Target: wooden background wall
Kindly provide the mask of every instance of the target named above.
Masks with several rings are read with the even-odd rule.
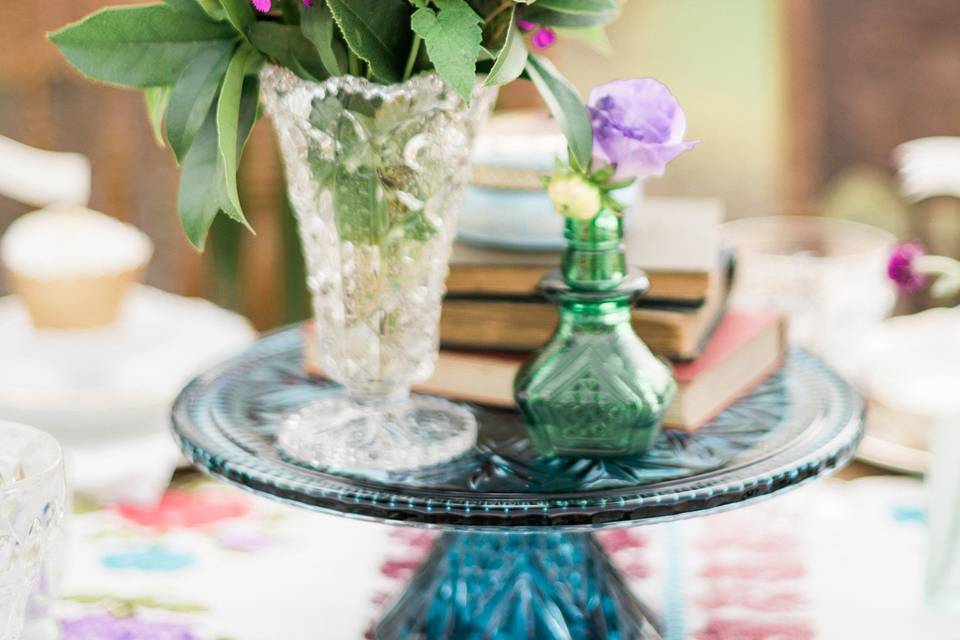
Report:
[[[939,135],[960,135],[960,4],[955,0],[785,0],[783,16],[787,48],[790,151],[784,166],[787,197],[800,209],[809,206],[828,183],[853,165],[871,165],[892,171],[891,151],[900,143],[920,137]]]
[[[94,169],[92,206],[143,227],[158,245],[148,282],[178,293],[206,296],[238,308],[263,329],[304,316],[305,312],[301,261],[290,216],[285,214],[281,172],[269,125],[259,123],[251,141],[241,180],[246,209],[258,234],[256,238],[225,222],[220,222],[211,251],[201,258],[181,237],[175,212],[177,175],[171,154],[155,145],[144,116],[139,93],[89,84],[68,68],[43,34],[115,0],[46,0],[17,11],[4,11],[0,31],[0,133],[36,147],[82,152],[91,158]],[[782,0],[788,112],[786,122],[787,151],[782,164],[784,209],[795,212],[812,211],[825,186],[848,166],[867,163],[890,172],[890,151],[904,140],[927,135],[960,135],[960,13],[954,0]],[[26,208],[0,196],[0,231]],[[523,103],[531,95],[522,87],[506,100]],[[668,2],[672,0],[629,0],[633,2]]]
[[[41,6],[17,12],[5,12],[0,29],[0,133],[39,148],[80,152],[90,157],[93,169],[92,207],[138,225],[152,237],[157,249],[147,277],[149,283],[180,294],[204,296],[240,310],[263,329],[299,318],[306,312],[299,252],[290,216],[284,215],[285,205],[280,167],[271,129],[265,120],[258,123],[248,147],[240,181],[246,212],[257,233],[255,237],[226,221],[219,221],[208,250],[202,257],[183,239],[176,214],[177,171],[170,152],[157,146],[145,118],[141,93],[89,83],[69,68],[43,34],[107,4],[129,3],[116,0],[44,0]],[[0,196],[0,230],[28,208]]]

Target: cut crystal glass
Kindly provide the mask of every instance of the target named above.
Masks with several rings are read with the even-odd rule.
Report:
[[[0,640],[18,640],[21,636],[28,600],[38,589],[41,576],[48,571],[47,558],[64,513],[65,485],[60,448],[54,439],[41,431],[12,423],[0,422]],[[46,617],[47,612],[34,609],[33,616]],[[33,604],[35,608],[44,603],[39,600]]]
[[[381,85],[352,76],[334,77],[320,83],[302,80],[284,68],[269,66],[262,73],[263,98],[275,126],[286,169],[289,194],[298,221],[315,315],[317,360],[325,376],[343,385],[287,418],[277,438],[280,448],[295,459],[315,466],[363,469],[405,469],[438,463],[461,455],[476,442],[476,419],[467,409],[449,401],[410,394],[411,385],[429,378],[437,358],[440,307],[459,207],[469,174],[469,153],[476,128],[490,112],[495,92],[479,86],[469,106],[435,74],[424,74],[398,85]]]

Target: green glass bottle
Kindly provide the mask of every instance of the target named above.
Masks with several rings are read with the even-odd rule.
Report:
[[[515,398],[527,421],[530,436],[537,449],[547,456],[622,457],[641,455],[650,449],[659,434],[663,415],[677,388],[669,367],[653,355],[631,328],[632,303],[649,288],[646,275],[628,273],[623,244],[622,217],[611,211],[603,210],[591,220],[567,219],[565,233],[567,244],[560,271],[547,275],[540,284],[543,292],[558,304],[559,324],[552,338],[523,365],[515,381]]]

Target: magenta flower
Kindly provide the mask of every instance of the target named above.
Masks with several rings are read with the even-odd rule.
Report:
[[[892,253],[888,261],[887,270],[888,277],[895,282],[900,289],[906,292],[914,292],[920,289],[926,284],[927,278],[926,274],[918,271],[915,266],[915,260],[925,254],[921,244],[914,242],[899,244]]]
[[[531,42],[534,47],[539,50],[544,50],[555,44],[557,40],[557,33],[552,29],[548,27],[542,27],[530,21],[522,19],[517,19],[515,24],[524,32],[534,32],[531,38]]]
[[[555,31],[548,27],[542,27],[535,32],[531,39],[531,42],[536,49],[541,50],[547,49],[555,44],[557,39],[557,35]]]
[[[594,133],[594,160],[604,165],[616,165],[616,179],[643,178],[663,175],[666,165],[682,153],[694,147],[697,141],[684,141],[686,117],[677,100],[665,85],[651,77],[612,82],[595,88],[590,94],[589,107]]]
[[[62,621],[62,638],[66,640],[201,640],[186,625],[175,622],[151,621],[135,617],[117,618],[105,613],[69,620]]]
[[[252,5],[254,6],[256,10],[262,13],[266,13],[270,11],[272,7],[272,0],[251,0]],[[308,7],[313,7],[313,0],[302,0],[304,5]]]

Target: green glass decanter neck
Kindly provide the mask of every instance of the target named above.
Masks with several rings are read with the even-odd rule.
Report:
[[[562,275],[568,286],[575,291],[599,291],[617,289],[627,276],[627,267],[623,243],[623,222],[621,217],[612,211],[605,209],[590,220],[576,220],[568,217],[565,226],[565,236],[567,244],[562,257]]]
[[[628,272],[624,248],[622,218],[606,209],[589,221],[567,219],[565,230],[567,245],[563,254],[561,269],[546,276],[541,282],[541,291],[558,303],[559,323],[550,341],[522,367],[515,381],[515,398],[528,423],[530,436],[537,449],[545,456],[602,457],[639,456],[650,449],[659,434],[662,417],[677,387],[667,367],[655,357],[637,336],[631,324],[633,301],[647,290],[650,283],[641,271]]]

